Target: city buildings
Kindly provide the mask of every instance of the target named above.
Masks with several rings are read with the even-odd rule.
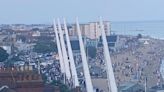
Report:
[[[80,24],[80,28],[81,30],[82,36],[86,36],[87,38],[94,39],[98,39],[101,35],[100,25],[99,22],[91,22],[84,24]],[[72,24],[73,25],[69,26],[69,32],[70,36],[77,36],[77,30],[76,25]],[[104,26],[104,29],[106,33],[106,35],[110,35],[110,22],[109,21],[105,21],[103,22]]]

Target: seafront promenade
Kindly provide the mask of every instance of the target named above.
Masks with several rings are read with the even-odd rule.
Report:
[[[129,48],[122,51],[119,53],[111,55],[114,68],[116,78],[118,85],[121,83],[131,81],[137,81],[142,84],[145,84],[145,77],[147,81],[147,86],[150,87],[159,85],[163,83],[163,80],[160,71],[160,67],[161,61],[164,56],[164,42],[163,40],[159,40],[150,38],[148,41],[148,42],[146,45],[144,42],[137,45],[133,45],[133,47],[129,46]]]
[[[140,84],[144,86],[146,81],[147,85],[147,88],[150,88],[155,86],[159,86],[164,83],[160,72],[161,65],[161,61],[164,56],[164,40],[160,40],[151,38],[149,37],[145,37],[146,41],[141,39],[133,41],[132,40],[127,43],[126,44],[126,48],[120,49],[120,51],[112,53],[111,52],[111,57],[113,65],[113,67],[117,84],[118,87],[122,84],[129,82],[139,83]],[[105,88],[106,83],[105,80],[102,82],[102,79],[105,79],[105,73],[103,74],[101,71],[102,75],[101,78],[95,78],[92,80],[96,83],[101,83],[100,86]],[[103,52],[103,50],[99,48],[97,55],[98,53],[98,61],[100,61],[100,59],[105,58],[101,55]],[[98,63],[98,62],[94,63],[96,64],[92,64],[100,67],[105,70],[105,66],[103,62]],[[120,39],[122,39],[121,37]],[[98,82],[99,81],[101,82]]]

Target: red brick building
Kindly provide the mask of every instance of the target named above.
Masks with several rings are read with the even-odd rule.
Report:
[[[37,73],[37,71],[29,70],[29,68],[25,69],[25,67],[21,69],[23,69],[24,70],[13,68],[12,68],[4,69],[6,68],[0,69],[0,87],[6,86],[9,88],[5,88],[3,89],[7,89],[9,90],[4,92],[11,92],[9,91],[14,92],[47,92],[46,90],[52,90],[48,92],[60,92],[59,90],[60,89],[55,87],[49,86],[44,86],[44,84],[40,74]],[[1,88],[0,92],[2,91],[3,92]]]

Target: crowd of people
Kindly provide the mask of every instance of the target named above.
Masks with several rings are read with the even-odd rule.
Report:
[[[150,41],[149,39],[149,44],[139,43],[140,44],[135,47],[134,45],[133,48],[124,50],[124,51],[119,54],[116,54],[112,55],[112,59],[113,65],[114,70],[117,83],[119,84],[124,82],[133,81],[143,84],[146,82],[148,87],[150,87],[158,85],[162,83],[162,81],[161,74],[159,70],[160,70],[160,62],[164,55],[164,50],[163,45],[164,47],[164,43],[163,41],[151,39]]]
[[[160,40],[152,39],[148,40],[148,43],[150,44],[144,44],[144,42],[129,41],[129,43],[124,44],[126,45],[124,49],[123,48],[118,52],[112,52],[111,55],[111,59],[114,72],[116,81],[118,86],[122,83],[127,82],[133,81],[138,83],[143,84],[147,83],[147,85],[149,88],[154,86],[158,86],[163,83],[163,81],[160,70],[161,62],[164,56],[164,41]],[[103,47],[98,47],[97,50],[96,58],[92,58],[87,56],[90,72],[92,78],[100,78],[105,79],[107,78],[106,71],[105,61],[104,58]],[[59,80],[64,77],[63,76],[60,71],[60,67],[59,62],[54,62],[53,64],[41,67],[41,72],[46,75],[48,79],[46,79],[50,82],[53,80]],[[81,57],[79,53],[74,53],[74,57],[80,84],[84,87],[85,87],[85,84],[83,70]]]

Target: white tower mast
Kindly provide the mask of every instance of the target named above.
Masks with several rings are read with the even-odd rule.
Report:
[[[66,50],[66,48],[63,36],[63,32],[61,26],[59,18],[57,21],[58,21],[58,26],[60,38],[61,45],[62,49],[63,58],[65,65],[65,67],[66,71],[65,69],[66,73],[66,76],[69,81],[71,77],[71,76],[69,64],[68,58]]]
[[[61,47],[60,43],[57,29],[55,19],[54,21],[54,25],[53,25],[55,33],[56,40],[57,44],[57,46],[59,57],[60,67],[61,73],[64,73],[65,75],[65,65],[63,61],[63,57],[61,49]]]
[[[75,87],[79,86],[79,83],[76,69],[75,64],[74,57],[73,59],[73,54],[72,50],[69,36],[67,27],[66,22],[65,18],[64,20],[63,18],[64,22],[64,26],[66,37],[67,44],[69,57],[71,68],[72,73],[72,77],[74,80],[74,85]]]
[[[77,18],[76,20],[77,30],[79,39],[80,49],[81,54],[82,58],[82,61],[84,73],[85,80],[87,92],[93,92],[93,87],[90,74],[88,66],[88,64],[85,51],[83,42],[81,33],[79,23]]]
[[[105,32],[103,22],[101,17],[100,19],[100,23],[102,34],[102,39],[104,51],[104,55],[106,63],[106,70],[107,68],[106,72],[107,72],[108,83],[109,91],[111,88],[111,92],[118,92],[116,84],[113,70],[112,65],[111,58],[110,57],[109,50],[108,46]]]

